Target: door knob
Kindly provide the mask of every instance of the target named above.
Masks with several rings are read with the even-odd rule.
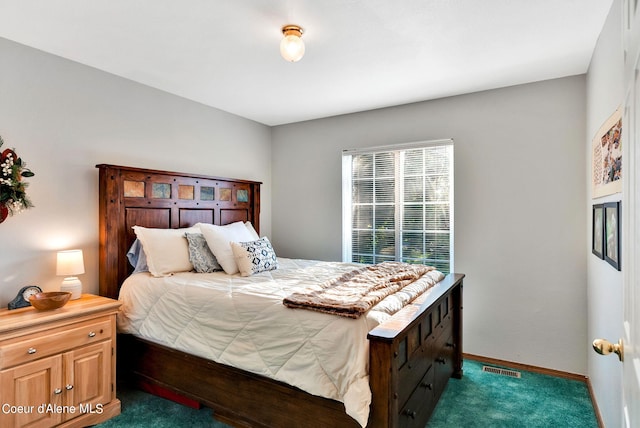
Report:
[[[613,352],[617,354],[620,361],[624,361],[624,349],[623,340],[620,338],[617,344],[613,344],[608,341],[604,339],[597,339],[593,341],[592,346],[596,352],[602,355],[607,355]]]

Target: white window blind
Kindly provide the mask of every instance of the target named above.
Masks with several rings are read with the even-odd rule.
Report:
[[[378,263],[389,259],[435,266],[444,273],[452,272],[453,263],[453,144],[451,140],[434,142],[414,143],[406,146],[394,146],[376,149],[343,151],[343,260],[364,263]]]

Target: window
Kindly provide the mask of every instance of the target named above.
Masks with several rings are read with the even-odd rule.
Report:
[[[364,263],[376,263],[393,260],[431,265],[446,273],[451,272],[453,260],[453,141],[428,142],[366,150],[351,150],[343,152],[343,260]]]

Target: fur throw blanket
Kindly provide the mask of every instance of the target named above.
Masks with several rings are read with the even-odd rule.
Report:
[[[429,266],[409,264],[401,262],[384,262],[379,264],[366,266],[347,273],[304,292],[296,292],[285,298],[283,302],[289,308],[301,308],[353,318],[357,318],[386,297],[401,290],[419,279],[428,272],[435,271],[434,267]]]

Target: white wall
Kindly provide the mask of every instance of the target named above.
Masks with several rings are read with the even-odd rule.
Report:
[[[279,256],[339,260],[341,256],[341,149],[445,138],[454,138],[455,174],[455,271],[466,274],[464,297],[464,352],[586,375],[586,264],[584,248],[586,222],[584,181],[585,173],[585,75],[566,78],[379,110],[275,127],[273,131],[273,242]]]
[[[604,202],[621,200],[621,194],[610,195],[596,200],[591,200],[591,141],[600,127],[606,120],[624,101],[624,57],[622,45],[622,11],[621,0],[615,0],[597,43],[587,76],[587,132],[584,149],[587,155],[587,169],[585,179],[587,198],[585,209],[588,219],[585,247],[587,251],[588,281],[588,337],[590,341],[596,338],[603,338],[616,343],[621,336],[622,320],[622,275],[605,261],[597,258],[591,254],[591,216],[592,204]],[[591,380],[601,414],[606,426],[615,427],[623,426],[621,413],[622,389],[621,364],[616,357],[605,358],[588,349],[588,373]],[[622,219],[622,236],[624,236],[624,219]],[[625,130],[625,123],[623,123],[623,139]]]
[[[86,274],[80,276],[87,292],[98,292],[98,171],[95,164],[107,163],[257,180],[262,182],[261,224],[263,233],[270,234],[271,218],[271,158],[270,127],[196,103],[5,40],[0,38],[0,134],[5,140],[4,148],[14,147],[36,175],[30,179],[28,193],[36,207],[10,218],[0,225],[0,305],[4,307],[23,285],[36,283],[46,289],[56,289],[63,278],[55,277],[55,250],[78,248],[84,249]]]

